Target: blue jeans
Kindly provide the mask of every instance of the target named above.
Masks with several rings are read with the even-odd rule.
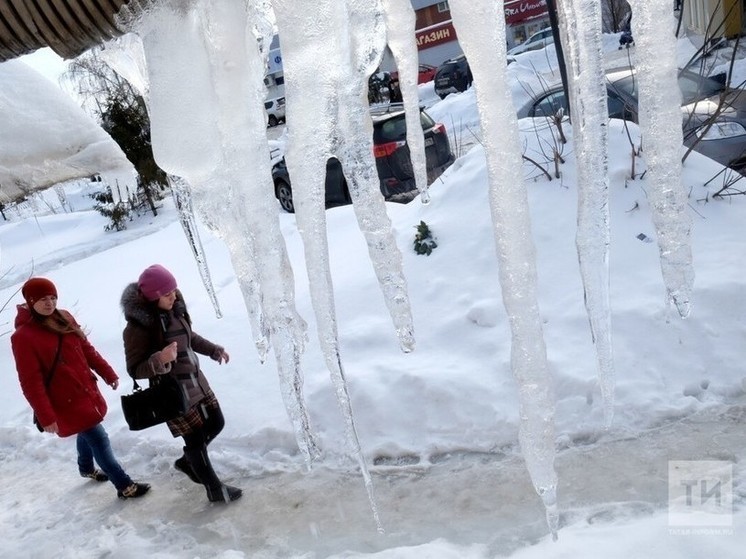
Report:
[[[114,456],[108,436],[102,424],[98,424],[94,427],[77,435],[78,466],[81,474],[91,473],[94,469],[94,459],[101,469],[109,478],[117,490],[121,491],[133,483],[131,479],[124,471]]]

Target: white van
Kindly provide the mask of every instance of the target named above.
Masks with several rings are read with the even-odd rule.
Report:
[[[555,42],[551,28],[545,28],[533,34],[525,41],[507,51],[507,54],[512,56],[526,52],[541,49]]]

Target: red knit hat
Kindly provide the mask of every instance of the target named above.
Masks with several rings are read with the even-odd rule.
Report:
[[[166,269],[162,265],[155,264],[145,269],[140,276],[138,282],[138,287],[145,298],[150,301],[156,301],[161,297],[175,290],[177,286],[174,276]]]
[[[21,290],[22,295],[29,306],[33,306],[34,303],[44,297],[49,295],[57,297],[57,291],[55,285],[48,279],[40,277],[35,277],[26,281]]]

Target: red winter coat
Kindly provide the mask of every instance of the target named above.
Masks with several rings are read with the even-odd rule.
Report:
[[[88,430],[102,421],[107,411],[107,404],[97,386],[97,379],[92,369],[109,384],[119,379],[113,369],[88,341],[73,333],[63,333],[59,359],[49,386],[44,386],[60,343],[59,334],[45,327],[33,318],[27,305],[18,305],[15,323],[15,331],[11,337],[11,343],[22,391],[38,418],[41,425],[46,426],[57,423],[60,438]],[[72,316],[65,311],[59,311],[73,324],[77,324]]]

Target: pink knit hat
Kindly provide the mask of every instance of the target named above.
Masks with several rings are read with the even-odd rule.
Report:
[[[150,301],[155,301],[176,289],[177,285],[175,278],[167,269],[160,265],[156,264],[145,269],[140,276],[138,282],[138,287],[145,298]]]

